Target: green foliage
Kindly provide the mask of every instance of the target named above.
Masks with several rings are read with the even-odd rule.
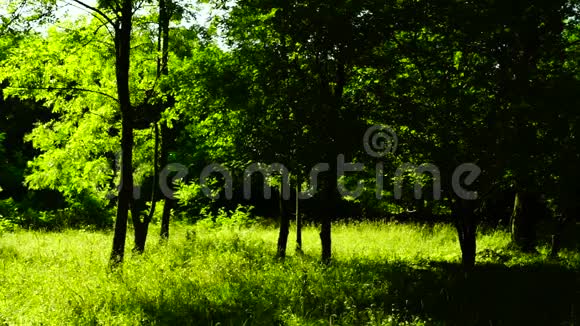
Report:
[[[4,233],[5,232],[13,232],[17,230],[18,229],[18,225],[12,221],[8,219],[5,219],[1,214],[0,216],[0,234]]]
[[[179,205],[186,206],[184,205],[189,205],[195,202],[201,198],[203,194],[202,193],[200,184],[194,183],[188,183],[178,182],[177,185],[178,189],[175,191],[174,196],[178,201]]]
[[[57,212],[34,212],[23,207],[22,212],[27,223],[40,223],[34,227],[48,227],[57,228],[86,225],[110,226],[109,198],[115,193],[119,180],[120,146],[120,115],[117,105],[116,95],[115,59],[109,32],[97,21],[88,21],[86,17],[81,17],[76,22],[62,21],[48,29],[46,35],[30,35],[14,46],[8,48],[9,56],[0,63],[0,78],[3,82],[3,95],[33,100],[43,104],[43,109],[52,111],[52,120],[36,123],[34,129],[24,138],[38,151],[29,162],[25,182],[29,189],[36,190],[52,189],[63,194],[69,206]],[[147,36],[150,31],[136,28],[135,38],[142,43],[133,53],[132,69],[135,73],[130,85],[135,106],[143,105],[142,112],[148,115],[156,99],[151,97],[153,88],[158,87],[155,68],[155,43]],[[152,174],[153,136],[146,121],[145,127],[135,131],[134,168],[135,184],[144,184]]]
[[[129,90],[136,116],[134,171],[136,184],[146,184],[152,176],[152,136],[148,126],[155,121],[171,128],[172,160],[187,165],[195,176],[209,162],[218,162],[236,170],[254,162],[282,162],[298,177],[305,177],[313,163],[334,160],[338,151],[368,167],[377,163],[361,150],[360,138],[369,124],[389,124],[395,128],[403,143],[396,153],[384,159],[391,173],[400,163],[434,163],[442,170],[444,200],[454,199],[449,185],[450,175],[458,163],[475,162],[487,173],[477,186],[484,192],[497,186],[502,192],[511,187],[538,188],[544,184],[560,210],[573,206],[577,186],[578,174],[568,167],[579,161],[577,126],[578,51],[577,4],[572,1],[519,2],[511,7],[496,1],[434,3],[422,8],[421,2],[310,2],[240,1],[230,4],[220,0],[203,2],[228,13],[213,20],[209,28],[175,26],[170,29],[168,75],[158,75],[158,30],[151,22],[161,18],[155,5],[137,11],[133,21]],[[30,162],[26,182],[29,189],[54,189],[64,194],[69,201],[87,192],[97,200],[114,193],[119,176],[115,160],[119,153],[120,114],[116,97],[115,60],[112,35],[99,20],[86,16],[70,22],[61,18],[42,33],[18,33],[30,22],[49,18],[38,14],[56,5],[51,1],[0,3],[6,12],[0,32],[1,64],[0,73],[5,95],[43,102],[55,115],[52,121],[40,123],[26,138],[40,153]],[[419,203],[410,199],[411,183],[406,181],[403,200],[393,204],[389,190],[385,189],[386,200],[373,200],[371,191],[349,203],[364,212],[389,213],[418,209]],[[190,183],[177,191],[182,211],[199,211],[205,205],[222,205],[202,199],[198,188]],[[174,22],[186,17],[189,5],[171,1],[165,3]],[[450,212],[449,202],[431,203],[424,210]],[[106,13],[114,17],[112,0],[96,3]],[[407,174],[405,180],[430,184],[431,180]],[[349,175],[343,180],[351,186],[360,176]],[[372,182],[373,172],[366,169],[363,178]],[[557,110],[547,98],[558,100]],[[531,156],[538,164],[527,164]],[[329,201],[316,206],[335,205]]]
[[[6,199],[0,200],[0,233],[5,232],[10,232],[16,230],[18,227],[18,220],[17,222],[18,214],[18,209],[17,205],[11,197]]]
[[[240,204],[234,210],[226,210],[222,208],[218,209],[217,213],[213,214],[208,208],[203,208],[200,213],[201,219],[196,222],[196,225],[202,228],[211,229],[238,229],[247,228],[259,223],[261,219],[252,215],[253,206],[244,206]]]
[[[13,36],[20,36],[17,34],[24,34],[31,31],[32,29],[41,27],[54,22],[53,14],[56,10],[57,5],[57,1],[51,0],[1,0],[0,3],[0,27],[0,37]]]
[[[53,230],[61,230],[69,228],[100,229],[105,229],[112,226],[112,213],[111,209],[104,208],[101,204],[90,197],[85,197],[70,203],[67,207],[54,210],[36,210],[31,207],[25,202],[17,203],[11,198],[0,200],[0,228],[4,231],[13,231],[19,228],[30,229]]]
[[[25,138],[42,153],[29,163],[29,173],[26,178],[26,182],[31,189],[53,189],[59,191],[70,199],[84,192],[89,192],[102,199],[111,189],[111,180],[113,176],[113,168],[106,156],[117,151],[118,137],[103,137],[117,122],[115,116],[115,102],[104,94],[114,94],[114,68],[106,68],[114,58],[101,43],[91,42],[85,45],[79,44],[94,37],[92,30],[95,26],[81,20],[75,23],[65,23],[62,27],[73,30],[73,33],[63,33],[56,27],[49,29],[46,39],[36,36],[29,36],[17,46],[10,49],[10,57],[4,61],[0,70],[0,78],[9,82],[10,86],[3,92],[8,96],[17,96],[22,99],[32,99],[43,102],[59,118],[39,125]],[[102,30],[95,35],[106,38],[107,33]]]

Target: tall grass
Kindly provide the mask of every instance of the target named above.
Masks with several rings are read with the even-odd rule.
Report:
[[[519,323],[573,323],[580,308],[580,279],[577,269],[580,265],[578,252],[563,252],[559,261],[547,260],[543,255],[523,256],[509,250],[509,235],[500,231],[480,234],[478,238],[479,268],[466,279],[458,265],[460,254],[454,229],[447,225],[359,223],[335,225],[333,229],[333,262],[329,267],[319,264],[320,242],[315,227],[305,227],[303,237],[304,255],[295,254],[293,241],[289,241],[289,256],[284,262],[274,259],[277,229],[262,227],[210,230],[174,224],[169,244],[158,244],[157,230],[153,229],[144,255],[132,255],[128,249],[127,259],[121,270],[110,272],[107,267],[111,241],[110,233],[67,231],[61,233],[19,232],[0,235],[0,325],[61,325],[65,324],[114,325],[164,325],[168,324],[211,325],[379,325],[468,324],[505,325]]]

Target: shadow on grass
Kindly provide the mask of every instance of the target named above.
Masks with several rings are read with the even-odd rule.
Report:
[[[332,319],[332,325],[397,325],[401,323],[434,325],[577,325],[580,319],[580,273],[555,263],[540,264],[509,268],[500,264],[479,265],[467,276],[458,264],[428,263],[414,266],[400,262],[380,262],[369,260],[338,261],[327,267],[320,265],[314,257],[294,257],[282,262],[256,258],[257,264],[250,268],[262,268],[263,273],[242,271],[211,287],[184,286],[165,298],[153,298],[138,303],[145,314],[144,324],[218,325],[328,325]]]
[[[579,322],[580,302],[580,274],[556,264],[527,266],[523,267],[507,267],[501,264],[490,264],[477,266],[469,275],[465,275],[460,266],[447,264],[431,264],[433,269],[418,272],[411,286],[407,288],[407,294],[414,304],[409,312],[431,317],[433,321],[439,321],[447,324],[468,325],[575,325]]]

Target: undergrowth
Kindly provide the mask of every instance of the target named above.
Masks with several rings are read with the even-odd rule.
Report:
[[[22,231],[0,235],[0,325],[55,325],[66,324],[79,325],[423,325],[501,325],[528,324],[573,325],[580,311],[580,255],[573,251],[563,251],[558,259],[548,259],[544,248],[540,246],[538,255],[523,255],[509,249],[509,235],[500,231],[480,234],[478,238],[478,267],[466,277],[459,265],[460,253],[454,229],[447,225],[359,223],[334,225],[333,230],[333,261],[329,267],[319,263],[320,246],[316,227],[305,227],[303,237],[303,255],[295,254],[291,231],[287,260],[274,259],[277,229],[256,226],[241,228],[197,227],[173,225],[169,244],[159,244],[156,229],[152,230],[145,255],[132,255],[128,247],[126,261],[122,269],[112,272],[106,267],[112,236],[106,232],[70,231],[55,233]]]

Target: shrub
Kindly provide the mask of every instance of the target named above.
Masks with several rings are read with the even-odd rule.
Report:
[[[0,200],[0,233],[5,232],[10,232],[15,230],[18,226],[16,219],[18,217],[17,213],[18,209],[16,204],[11,197],[7,199]]]
[[[252,216],[251,211],[255,208],[252,206],[244,206],[240,204],[233,210],[225,210],[221,207],[215,215],[207,208],[202,209],[201,214],[204,217],[195,224],[201,227],[210,229],[213,228],[247,228],[259,222],[260,218]]]
[[[0,231],[12,231],[19,227],[27,229],[60,230],[67,228],[82,228],[103,229],[111,227],[113,223],[112,212],[97,201],[89,198],[85,198],[81,201],[69,203],[68,207],[54,210],[36,210],[30,207],[27,202],[17,203],[12,198],[0,200]]]

